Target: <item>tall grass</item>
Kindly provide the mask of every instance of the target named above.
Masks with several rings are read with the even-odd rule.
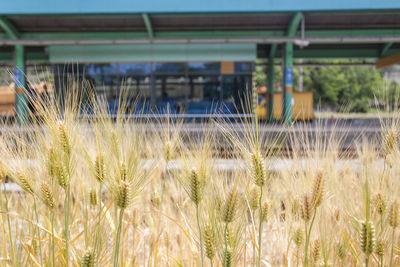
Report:
[[[310,130],[307,126],[295,125],[291,127],[273,126],[274,132],[264,130],[257,120],[247,119],[240,124],[217,120],[199,124],[200,133],[191,131],[192,126],[172,117],[150,121],[121,116],[127,111],[127,99],[121,95],[118,116],[111,118],[104,103],[92,99],[82,106],[81,96],[72,90],[62,106],[57,99],[47,102],[35,102],[36,116],[29,125],[4,127],[0,140],[0,179],[1,183],[0,208],[0,266],[280,266],[396,266],[400,264],[399,254],[398,209],[400,184],[399,178],[398,120],[382,121],[381,136],[373,140],[361,137],[352,141],[356,150],[351,152],[344,148],[345,135],[335,132],[339,127],[317,123],[316,129]],[[89,118],[85,117],[88,105],[94,115]],[[400,118],[396,112],[392,118]]]

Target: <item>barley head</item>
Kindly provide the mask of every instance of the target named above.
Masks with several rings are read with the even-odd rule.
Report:
[[[59,127],[59,136],[61,145],[67,159],[69,159],[71,154],[71,146],[68,134],[64,124],[60,122]]]
[[[338,258],[342,260],[346,257],[346,245],[342,242],[338,242],[336,245],[336,253]]]
[[[375,207],[377,212],[381,215],[383,215],[385,213],[386,209],[386,202],[384,198],[381,193],[377,193],[375,197]]]
[[[321,244],[319,239],[318,239],[314,241],[312,245],[312,258],[315,263],[320,259],[321,251]]]
[[[32,181],[27,177],[21,173],[17,173],[16,176],[17,181],[19,185],[20,185],[23,190],[29,194],[33,195],[34,191],[32,183]]]
[[[204,229],[204,242],[205,250],[207,258],[209,258],[211,261],[214,257],[216,252],[215,249],[215,238],[213,230],[211,226],[210,225],[206,225]]]
[[[202,197],[202,183],[200,180],[200,175],[197,169],[195,168],[193,168],[190,173],[189,181],[190,185],[189,186],[190,198],[195,205],[199,205],[200,202]]]
[[[234,218],[237,207],[238,201],[238,194],[237,189],[235,186],[230,192],[225,202],[222,213],[222,218],[223,222],[228,223],[232,222]]]
[[[383,151],[385,156],[391,154],[397,145],[398,139],[398,137],[396,129],[392,128],[388,130],[388,132],[384,134],[384,140]]]
[[[251,155],[252,163],[252,174],[254,182],[257,186],[261,187],[265,185],[266,181],[266,175],[265,171],[264,162],[260,153],[256,152]]]
[[[128,170],[126,164],[123,162],[121,162],[120,167],[120,177],[121,181],[127,181],[128,174]]]
[[[314,208],[318,207],[321,203],[323,198],[324,190],[324,176],[322,172],[318,172],[316,177],[314,181],[313,189],[312,194],[312,204]]]
[[[81,263],[81,267],[91,267],[95,266],[95,254],[93,249],[89,248],[90,249],[87,249],[83,256]]]
[[[100,154],[98,154],[95,161],[95,176],[98,182],[102,184],[104,182],[105,176],[104,163],[104,159],[102,155]]]
[[[92,206],[96,206],[97,204],[97,194],[95,189],[92,189],[89,193],[89,197],[90,203]]]
[[[40,187],[41,191],[41,198],[47,207],[51,209],[55,207],[55,204],[54,197],[49,185],[45,182],[42,182]]]
[[[375,252],[378,257],[382,257],[384,256],[385,248],[385,242],[381,239],[377,241],[376,244]]]
[[[224,249],[223,260],[223,267],[231,267],[232,265],[233,260],[232,251],[230,247],[228,245],[228,247]]]
[[[310,201],[310,199],[308,195],[304,195],[303,200],[301,214],[302,219],[306,222],[307,222],[311,219],[312,213],[312,205]]]
[[[299,248],[302,244],[303,240],[303,232],[302,228],[298,227],[294,233],[294,241],[295,245]]]
[[[130,190],[131,191],[130,183],[127,181],[121,181],[118,187],[116,204],[119,208],[124,209],[128,207],[130,203],[131,194]]]
[[[394,228],[396,228],[398,225],[398,205],[396,201],[394,202],[393,202],[390,208],[388,218],[389,225]]]
[[[374,251],[375,245],[375,229],[373,223],[370,221],[366,221],[362,223],[362,226],[360,236],[360,243],[362,251],[367,255],[369,255]]]
[[[60,161],[59,161],[57,165],[57,175],[56,175],[58,183],[63,189],[66,189],[68,187],[69,183],[69,175],[64,164]]]

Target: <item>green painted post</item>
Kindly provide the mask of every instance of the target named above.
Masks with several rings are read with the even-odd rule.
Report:
[[[284,81],[283,104],[283,122],[285,122],[289,124],[292,122],[292,98],[293,76],[293,43],[286,43],[285,46],[284,69]]]
[[[269,58],[268,63],[268,110],[268,114],[269,118],[268,119],[270,123],[274,123],[274,101],[273,97],[274,91],[274,62],[277,46],[277,44],[272,44],[271,46]]]
[[[293,77],[293,43],[289,42],[285,43],[284,52],[284,79],[283,102],[283,122],[291,124],[292,120],[292,99]],[[293,16],[289,24],[287,31],[287,37],[291,37],[295,36],[297,27],[301,21],[303,16],[301,12],[296,12]]]
[[[15,48],[15,55],[14,53],[15,61],[14,77],[16,92],[16,116],[18,124],[22,124],[26,122],[28,113],[27,106],[27,101],[28,103],[27,97],[25,93],[26,82],[25,73],[25,53],[23,45],[16,45]]]

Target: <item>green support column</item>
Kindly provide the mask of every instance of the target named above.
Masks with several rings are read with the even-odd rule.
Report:
[[[27,97],[25,93],[26,82],[25,73],[25,53],[23,45],[16,45],[15,48],[15,55],[14,53],[15,61],[14,78],[16,89],[16,116],[18,124],[22,124],[26,122],[28,116],[27,103]]]
[[[268,110],[268,114],[269,118],[268,119],[270,123],[274,123],[274,101],[273,97],[274,91],[274,61],[277,48],[277,44],[272,44],[270,49],[270,53],[268,63]]]
[[[293,43],[286,43],[285,45],[284,68],[284,81],[283,104],[283,121],[290,124],[292,121],[292,98],[293,76]]]
[[[290,124],[292,123],[292,102],[293,80],[293,43],[289,42],[285,43],[284,52],[284,79],[283,102],[283,122]],[[289,24],[287,31],[287,37],[291,37],[295,36],[296,30],[298,26],[301,21],[303,16],[301,12],[296,12],[293,16]]]

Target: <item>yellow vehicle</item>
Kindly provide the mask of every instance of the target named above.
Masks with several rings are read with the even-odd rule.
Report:
[[[15,115],[15,102],[16,100],[15,85],[16,84],[12,83],[10,85],[6,86],[0,86],[0,116],[4,117],[13,116]],[[52,87],[51,83],[42,81],[44,82],[37,83],[35,84],[31,84],[32,89],[36,91],[37,95],[40,97],[43,92],[45,91],[50,92],[52,91]]]
[[[306,92],[293,92],[292,113],[292,120],[314,120],[313,107],[313,92],[308,91]],[[275,121],[281,119],[282,113],[282,92],[278,92],[273,94],[274,108],[273,113]],[[265,120],[268,119],[268,98],[264,98],[258,105],[256,109],[256,113],[261,120]]]

